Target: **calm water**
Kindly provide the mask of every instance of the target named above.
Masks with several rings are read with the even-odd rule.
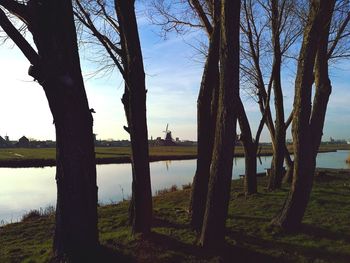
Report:
[[[44,168],[0,168],[0,223],[18,221],[22,215],[32,209],[44,208],[50,205],[55,205],[56,199],[55,167],[46,167]],[[131,189],[131,168],[130,164],[97,165],[97,181],[99,189],[99,202],[104,204],[113,202],[117,202],[125,198],[129,198]],[[157,190],[176,185],[179,187],[192,181],[195,170],[196,160],[185,160],[183,161],[164,161],[151,163],[151,178],[153,195]],[[350,151],[340,151],[329,153],[319,153],[317,159],[317,166],[329,168],[350,168],[345,162]],[[232,178],[238,178],[240,174],[244,174],[244,158],[236,158],[234,161],[234,166]],[[261,157],[261,163],[258,162],[258,172],[262,172],[270,166],[271,157]]]

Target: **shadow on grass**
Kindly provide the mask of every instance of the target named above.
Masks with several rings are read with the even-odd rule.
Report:
[[[210,262],[214,259],[216,263],[217,262],[267,262],[276,263],[281,261],[271,256],[256,252],[249,249],[238,246],[231,245],[226,243],[221,247],[217,249],[210,250],[202,248],[196,245],[184,243],[176,239],[163,234],[153,232],[148,238],[148,240],[158,247],[159,247],[163,250],[172,250],[183,255],[183,257],[178,256],[176,262],[182,262],[186,260],[189,260],[189,256],[193,257],[200,261],[207,260]]]
[[[349,192],[342,191],[342,192],[331,191],[322,189],[316,189],[315,192],[315,194],[325,196],[325,195],[338,196],[342,198],[348,198],[350,196]]]
[[[122,253],[115,248],[109,247],[104,245],[100,245],[96,250],[89,251],[85,251],[80,254],[74,255],[72,255],[69,257],[61,259],[62,258],[52,257],[49,261],[49,263],[58,263],[67,262],[78,263],[82,262],[95,263],[101,263],[99,262],[108,263],[120,262],[131,263],[135,262],[137,261],[133,258]],[[16,262],[18,261],[13,261]]]
[[[304,224],[301,229],[300,232],[307,235],[320,239],[324,238],[327,239],[336,241],[343,240],[350,243],[350,235],[347,234],[343,232],[332,231],[322,228],[308,224]]]
[[[267,223],[271,221],[271,217],[254,216],[238,215],[235,215],[228,217],[234,220],[240,219],[252,221],[257,221],[263,223]]]
[[[166,220],[159,217],[154,217],[153,220],[152,226],[155,227],[164,227],[168,228],[183,229],[189,230],[190,228],[191,227],[187,224],[181,224],[169,221],[170,220]]]
[[[332,205],[332,210],[336,211],[341,207],[343,207],[350,206],[350,202],[348,201],[337,200],[331,199],[325,199],[319,198],[315,200],[319,205],[326,205],[324,204]]]
[[[115,249],[107,246],[101,245],[97,256],[95,261],[93,262],[103,262],[107,263],[118,262],[123,262],[127,263],[136,262],[132,257],[124,255]]]
[[[328,262],[350,262],[350,255],[349,253],[330,251],[322,247],[311,247],[306,241],[305,245],[301,244],[296,244],[286,243],[289,241],[275,240],[270,240],[255,236],[248,236],[243,233],[230,230],[229,229],[227,235],[237,241],[237,243],[243,243],[247,245],[257,246],[265,250],[270,252],[274,251],[280,254],[278,262],[294,262],[299,261],[298,257],[302,256],[313,262],[317,259],[325,260]],[[348,240],[349,236],[344,236],[340,237],[338,233],[333,232],[308,225],[306,225],[298,232],[304,234],[313,236],[319,238],[328,238],[336,240],[344,239]],[[291,260],[291,257],[297,257],[297,258]],[[294,235],[291,233],[287,235]]]

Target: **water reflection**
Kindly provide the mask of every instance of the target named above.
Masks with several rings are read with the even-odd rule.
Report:
[[[20,218],[22,214],[32,209],[37,209],[46,207],[55,204],[56,198],[55,167],[46,167],[44,168],[0,168],[0,221],[3,220],[7,222],[16,221]],[[99,203],[105,204],[117,202],[130,198],[131,192],[131,164],[109,164],[109,165],[97,165],[97,181],[99,189],[98,194]],[[175,185],[180,188],[184,185],[192,181],[195,170],[196,160],[185,160],[183,161],[169,161],[155,162],[150,164],[152,189],[153,195],[158,190]],[[345,159],[349,155],[349,151],[340,151],[331,153],[323,153],[318,155],[317,162],[317,167],[340,168],[349,168],[349,165],[345,163]],[[244,158],[234,158],[233,179],[239,178],[239,175],[244,174]],[[264,172],[270,165],[271,157],[263,156],[258,164],[258,172]]]
[[[170,160],[164,160],[166,161],[162,161],[165,163],[167,171],[169,170],[169,166],[170,166],[172,161]]]

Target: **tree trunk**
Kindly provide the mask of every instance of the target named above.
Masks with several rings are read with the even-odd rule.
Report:
[[[214,247],[219,246],[223,243],[225,234],[225,225],[228,209],[232,172],[234,144],[236,136],[236,125],[239,95],[239,25],[240,1],[221,0],[221,16],[220,67],[220,85],[218,111],[212,163],[211,166],[206,207],[203,223],[202,231],[199,242],[204,247]]]
[[[192,228],[197,231],[201,230],[206,203],[211,161],[212,157],[216,122],[217,98],[217,92],[219,84],[219,49],[220,27],[219,22],[215,23],[213,32],[211,36],[206,64],[205,64],[197,105],[197,166],[195,175],[193,180],[191,198],[190,203],[191,223]]]
[[[150,232],[152,221],[152,197],[150,176],[148,140],[146,114],[146,98],[145,77],[140,43],[134,7],[134,0],[115,0],[115,4],[120,30],[120,34],[122,45],[125,84],[126,90],[122,100],[124,104],[128,125],[127,129],[130,134],[132,157],[132,174],[133,178],[132,185],[132,197],[130,211],[133,233],[142,233],[146,234]]]
[[[315,69],[315,94],[313,102],[313,106],[310,123],[311,128],[311,132],[313,136],[313,153],[316,158],[321,141],[323,133],[323,129],[324,123],[328,102],[332,89],[331,82],[329,78],[328,65],[328,57],[327,53],[328,49],[328,33],[322,34],[318,43],[318,51],[316,56]],[[329,27],[329,23],[327,26]]]
[[[281,187],[282,180],[284,172],[283,166],[284,162],[285,152],[285,136],[286,138],[285,128],[283,100],[283,96],[281,84],[281,63],[282,57],[280,43],[280,32],[279,26],[280,26],[278,0],[271,0],[272,14],[272,38],[274,59],[272,72],[273,86],[275,101],[276,118],[275,123],[275,135],[273,139],[274,149],[270,175],[268,187],[268,190],[272,191]]]
[[[241,132],[241,140],[243,144],[245,155],[245,169],[244,184],[245,194],[248,195],[257,193],[257,180],[256,176],[257,162],[257,147],[258,143],[253,141],[252,135],[249,122],[241,100],[239,100],[239,108],[238,121],[240,126]]]
[[[28,27],[32,33],[40,58],[39,64],[30,67],[29,74],[39,81],[45,92],[54,120],[56,131],[56,158],[57,162],[56,171],[57,192],[56,225],[54,237],[54,254],[58,259],[81,260],[94,252],[98,244],[97,213],[97,194],[94,143],[92,127],[93,119],[89,108],[82,78],[71,1],[67,0],[57,0],[45,1],[39,4],[35,0],[30,0],[27,6],[32,18]]]
[[[286,172],[284,176],[283,181],[285,183],[290,183],[292,182],[293,174],[294,163],[291,158],[290,154],[286,145],[285,146],[285,162],[287,167]]]
[[[304,31],[304,37],[299,59],[295,90],[293,127],[292,127],[294,154],[294,169],[293,180],[291,190],[286,200],[282,209],[272,221],[272,224],[288,231],[292,231],[299,228],[306,209],[312,187],[314,173],[316,162],[316,154],[315,150],[316,146],[314,137],[323,133],[319,126],[323,126],[323,119],[318,119],[316,122],[310,121],[311,113],[311,88],[313,81],[313,71],[315,63],[316,52],[323,57],[324,50],[327,50],[327,41],[323,42],[326,37],[328,39],[330,23],[334,6],[335,0],[327,1],[313,0],[310,6],[311,7],[307,24]],[[322,104],[324,97],[322,94],[320,99],[315,95],[314,110],[320,105],[319,111],[325,112],[326,108],[326,104]],[[325,69],[324,61],[322,58],[322,68]]]

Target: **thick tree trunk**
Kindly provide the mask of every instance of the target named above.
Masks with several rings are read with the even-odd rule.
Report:
[[[245,194],[248,195],[257,193],[257,181],[256,177],[257,161],[257,142],[253,141],[252,135],[249,122],[246,114],[244,108],[243,104],[241,100],[239,100],[239,108],[238,121],[240,126],[241,134],[241,140],[243,144],[245,156],[245,169],[244,184]]]
[[[228,209],[232,172],[234,143],[236,135],[236,125],[239,95],[239,25],[240,1],[221,0],[221,31],[220,54],[220,84],[218,113],[212,162],[210,173],[207,201],[202,230],[199,243],[204,247],[214,247],[219,246],[223,243],[225,234],[225,225]]]
[[[190,203],[191,225],[196,231],[200,231],[202,227],[202,222],[205,210],[208,187],[210,168],[212,158],[215,130],[216,123],[217,97],[217,92],[219,84],[219,48],[220,28],[220,24],[215,24],[213,32],[210,38],[209,50],[207,60],[204,69],[201,85],[197,103],[197,163],[196,172],[193,180],[191,198]]]
[[[58,114],[53,114],[55,119],[56,135],[57,173],[56,171],[57,191],[56,224],[54,243],[54,252],[60,259],[64,256],[81,258],[82,256],[88,258],[90,252],[94,251],[98,244],[97,217],[97,197],[96,174],[94,147],[94,142],[92,130],[93,119],[85,101],[86,97],[83,89],[83,85],[78,85],[82,87],[73,94],[71,85],[57,85],[55,89],[61,91],[57,92],[47,92],[48,89],[52,88],[59,79],[53,78],[43,85],[46,91],[46,94],[51,93],[48,97],[58,103],[65,105],[64,110],[60,109]],[[71,75],[72,82],[75,82],[77,76]],[[84,98],[79,100],[78,96]]]
[[[39,81],[46,94],[53,117],[56,130],[56,147],[57,161],[56,172],[57,192],[56,225],[54,239],[54,255],[60,260],[82,260],[92,254],[98,246],[97,214],[97,197],[96,174],[93,132],[92,133],[93,119],[88,104],[81,72],[71,1],[67,0],[57,0],[45,1],[39,4],[33,0],[28,2],[28,10],[33,18],[28,27],[32,33],[40,58],[39,64],[31,67],[29,74]]]
[[[323,129],[326,112],[329,98],[332,90],[331,82],[329,78],[328,65],[328,58],[327,53],[328,49],[328,34],[322,34],[318,43],[318,51],[316,56],[315,69],[315,86],[316,86],[310,123],[311,128],[311,132],[313,136],[313,153],[316,158],[321,141],[323,133]]]
[[[281,187],[282,180],[284,173],[283,165],[284,161],[285,153],[285,128],[283,100],[283,96],[281,84],[281,63],[282,57],[280,43],[280,32],[279,9],[277,0],[271,0],[272,14],[272,37],[274,57],[272,73],[274,95],[275,99],[276,120],[275,121],[275,135],[273,139],[274,149],[270,175],[268,187],[268,190],[272,191]]]
[[[152,221],[152,197],[150,176],[148,138],[146,115],[146,98],[145,77],[140,43],[134,7],[134,0],[115,0],[115,5],[120,29],[120,33],[122,45],[124,72],[126,91],[123,97],[123,101],[128,123],[127,129],[130,134],[132,154],[132,173],[133,177],[132,186],[132,197],[130,211],[133,233],[140,232],[146,234],[150,232]]]
[[[314,173],[316,162],[316,154],[315,150],[316,146],[314,137],[322,134],[323,118],[317,120],[316,122],[310,121],[311,113],[311,88],[313,81],[313,71],[315,63],[316,52],[323,57],[324,50],[327,50],[327,45],[328,41],[324,42],[324,38],[328,39],[330,23],[334,6],[335,0],[329,1],[324,1],[314,0],[311,4],[310,12],[307,24],[304,31],[304,37],[299,59],[296,83],[295,88],[294,113],[293,124],[292,128],[294,152],[294,169],[293,180],[291,190],[286,200],[282,209],[277,216],[273,219],[272,224],[278,226],[287,231],[292,231],[299,228],[306,209],[312,187]],[[324,97],[322,94],[320,99],[315,96],[314,111],[317,103],[321,106],[318,110],[325,112],[326,103],[323,103],[325,98],[330,94],[326,92]],[[322,67],[324,70],[325,66],[323,63]]]

